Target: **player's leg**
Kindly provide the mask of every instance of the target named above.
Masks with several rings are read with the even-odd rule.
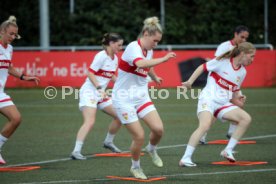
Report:
[[[143,172],[140,165],[140,156],[143,144],[144,144],[144,131],[139,121],[134,121],[136,122],[132,122],[125,125],[132,137],[132,143],[130,149],[132,156],[132,165],[130,171],[134,176],[135,178],[146,179],[148,179],[147,178]]]
[[[108,149],[112,151],[113,152],[118,153],[123,152],[113,143],[116,134],[119,130],[121,127],[121,123],[117,117],[117,116],[111,104],[103,108],[103,110],[104,112],[112,117],[113,117],[113,119],[109,126],[107,134],[103,144],[103,147]]]
[[[94,125],[96,116],[96,113],[97,109],[93,107],[89,107],[85,106],[82,108],[83,122],[83,123],[79,130],[77,134],[77,136],[74,149],[71,155],[72,158],[75,159],[83,160],[86,159],[81,153],[82,148],[85,140],[88,134]]]
[[[163,162],[157,153],[157,148],[156,150],[157,145],[160,141],[164,131],[163,124],[161,119],[158,113],[153,106],[151,111],[149,106],[148,111],[147,109],[144,110],[149,112],[144,116],[142,118],[143,120],[151,130],[150,135],[150,139],[148,144],[145,149],[149,154],[150,155],[155,166],[159,167],[163,167]]]
[[[183,166],[192,167],[197,165],[192,162],[192,156],[194,152],[196,147],[198,144],[201,137],[208,131],[212,124],[213,119],[213,115],[208,111],[203,111],[198,114],[199,121],[199,125],[197,129],[193,132],[190,138],[186,149],[184,154],[179,163],[180,166]]]
[[[6,141],[8,140],[15,131],[20,124],[21,122],[21,117],[20,113],[15,105],[10,105],[8,106],[7,106],[0,108],[0,113],[4,115],[8,120],[2,129],[0,135],[0,164],[4,164],[6,163],[1,154],[1,150]]]
[[[223,119],[235,122],[237,122],[237,126],[230,139],[226,147],[221,153],[221,155],[227,159],[232,162],[235,162],[235,159],[232,154],[233,149],[234,149],[238,142],[242,137],[248,128],[251,122],[251,117],[247,112],[240,108],[236,108],[229,111],[225,112],[221,115]]]

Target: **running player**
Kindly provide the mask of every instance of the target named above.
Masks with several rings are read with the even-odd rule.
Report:
[[[251,122],[251,118],[249,114],[241,108],[231,103],[230,101],[233,97],[238,99],[242,97],[240,90],[241,85],[246,75],[246,71],[244,66],[250,65],[253,61],[256,50],[252,44],[248,42],[244,42],[234,47],[233,49],[214,59],[206,63],[199,66],[192,75],[189,80],[183,83],[183,87],[190,88],[199,75],[205,71],[210,72],[207,79],[207,84],[200,95],[198,103],[197,112],[199,123],[199,127],[194,131],[189,140],[185,153],[178,164],[182,166],[192,167],[197,165],[192,162],[192,156],[197,145],[201,137],[208,131],[212,124],[214,116],[222,121],[226,120],[237,123],[237,126],[226,147],[221,153],[221,155],[231,162],[235,162],[232,152],[234,148],[246,131]]]
[[[10,44],[16,39],[20,39],[18,32],[18,27],[16,22],[16,18],[14,16],[10,16],[9,19],[3,22],[0,27],[0,110],[1,114],[5,116],[9,120],[4,126],[1,131],[0,136],[0,164],[4,164],[6,163],[1,154],[1,149],[4,144],[12,135],[20,124],[21,122],[21,115],[17,108],[12,101],[9,95],[4,92],[5,85],[9,74],[19,79],[29,81],[34,81],[37,85],[39,82],[39,78],[32,76],[28,76],[18,71],[13,67],[11,62],[12,58],[13,48]]]
[[[72,159],[84,160],[87,158],[81,154],[82,147],[85,139],[90,131],[94,125],[96,116],[97,108],[103,111],[109,115],[114,118],[109,127],[109,131],[106,139],[104,143],[104,147],[110,149],[114,152],[122,152],[113,144],[113,140],[116,133],[120,128],[121,124],[117,117],[115,112],[112,106],[112,102],[105,92],[106,87],[111,80],[115,82],[117,77],[114,75],[118,67],[118,59],[116,55],[122,48],[123,44],[123,40],[121,36],[116,33],[106,33],[103,37],[102,43],[104,48],[105,49],[96,54],[87,74],[88,76],[81,88],[79,96],[80,98],[79,107],[82,112],[83,118],[84,119],[83,124],[78,131],[74,149],[71,155]]]
[[[160,140],[163,134],[163,123],[150,98],[148,92],[148,85],[147,74],[158,84],[161,84],[162,79],[155,74],[152,67],[167,61],[176,56],[175,53],[171,52],[167,53],[164,57],[153,59],[153,50],[161,40],[163,32],[161,26],[157,17],[152,17],[145,19],[141,33],[137,41],[131,42],[126,48],[121,58],[118,73],[118,79],[115,83],[112,95],[112,101],[118,117],[128,130],[132,137],[132,143],[130,148],[132,156],[132,165],[130,170],[135,178],[146,179],[147,178],[140,166],[140,155],[142,147],[144,143],[144,131],[138,119],[141,118],[151,130],[149,143],[146,147],[146,150],[152,158],[153,163],[158,167],[162,167],[163,163],[161,159],[157,154],[156,147]]]
[[[236,27],[234,31],[234,36],[232,40],[226,41],[220,44],[217,49],[215,53],[215,57],[218,57],[223,54],[231,50],[237,45],[243,42],[246,42],[249,36],[249,30],[246,26],[240,25]],[[231,122],[229,125],[229,128],[226,136],[229,140],[230,138],[237,126],[235,122]],[[200,140],[200,143],[203,144],[207,144],[207,140],[206,139],[207,135],[207,131]],[[243,96],[243,100],[245,103],[246,98],[247,97]],[[216,120],[216,118],[214,118],[213,122],[217,121]],[[235,99],[232,100],[235,101]]]

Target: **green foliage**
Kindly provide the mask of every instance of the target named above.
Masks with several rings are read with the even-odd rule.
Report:
[[[69,45],[100,45],[102,35],[106,32],[119,32],[125,39],[125,44],[135,40],[140,32],[144,18],[151,16],[156,16],[160,17],[160,0],[115,0],[75,0],[75,7],[73,15],[69,12],[70,4],[70,0],[62,1],[49,0],[50,9],[50,44],[54,46]],[[234,1],[224,0],[177,0],[171,1],[165,0],[165,33],[161,44],[217,44],[233,37],[233,29],[238,25],[245,25],[249,27],[250,33],[249,41],[256,43],[264,43],[264,0],[255,1],[245,0]],[[15,46],[39,46],[39,1],[20,0],[15,3],[12,1],[5,1],[1,2],[0,20],[5,21],[11,13],[18,18],[19,31],[23,38],[15,43]],[[276,29],[275,25],[272,21],[276,19],[276,14],[274,10],[276,7],[275,1],[269,0],[269,42],[275,45],[276,39],[273,35]]]

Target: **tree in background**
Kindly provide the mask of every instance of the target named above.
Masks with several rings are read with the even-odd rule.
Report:
[[[255,43],[264,43],[264,9],[263,0],[258,1],[242,0],[237,1],[221,0],[175,0],[173,1],[165,0],[165,32],[163,40],[161,44],[217,44],[230,39],[233,35],[233,29],[238,25],[243,24],[249,27],[250,33],[249,41]],[[87,45],[100,45],[100,40],[103,33],[112,31],[120,33],[125,38],[125,44],[136,38],[144,19],[149,16],[160,16],[160,0],[84,0],[75,0],[75,9],[74,14],[70,14],[69,9],[69,0],[61,1],[49,0],[50,9],[50,41],[52,46]],[[12,1],[5,1],[1,2],[0,21],[4,21],[11,15],[15,15],[18,19],[18,23],[20,28],[19,32],[23,38],[14,45],[17,46],[39,46],[39,1],[20,0],[15,3]],[[269,42],[276,46],[276,38],[273,34],[276,30],[276,25],[272,23],[276,18],[276,1],[269,0]]]

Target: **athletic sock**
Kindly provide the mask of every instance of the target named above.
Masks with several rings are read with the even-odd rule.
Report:
[[[74,150],[72,151],[75,152],[81,152],[83,144],[83,141],[76,141]]]
[[[111,134],[108,132],[104,141],[106,143],[112,143],[116,134]]]

